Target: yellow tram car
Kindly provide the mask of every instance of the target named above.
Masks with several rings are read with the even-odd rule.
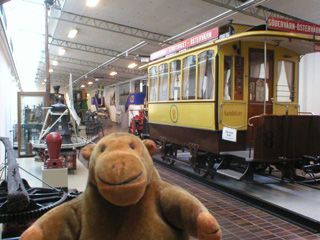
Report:
[[[218,161],[218,172],[230,175],[230,159],[236,159],[237,165],[241,159],[247,167],[241,173],[232,170],[234,177],[240,179],[246,178],[252,179],[252,174],[262,163],[275,164],[282,172],[284,177],[306,179],[306,165],[317,163],[320,152],[320,125],[319,116],[299,114],[298,95],[299,87],[299,63],[301,56],[307,53],[314,52],[315,45],[320,43],[319,37],[297,33],[266,29],[266,25],[255,27],[237,24],[230,24],[218,29],[217,37],[206,43],[154,60],[147,65],[149,82],[148,97],[148,120],[151,138],[160,139],[162,150],[162,159],[173,160],[177,155],[177,150],[186,147],[191,151],[190,165],[199,173],[199,169],[206,173]],[[302,168],[303,176],[299,175],[295,172],[297,168]],[[314,132],[311,138],[304,131]],[[303,148],[296,145],[308,145]],[[252,147],[253,151],[249,151],[247,147]],[[296,166],[299,160],[302,166]],[[311,173],[317,169],[313,167]],[[294,138],[292,132],[296,133]],[[304,156],[313,156],[308,158]]]

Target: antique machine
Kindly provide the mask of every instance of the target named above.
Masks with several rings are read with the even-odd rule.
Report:
[[[5,145],[6,154],[5,165],[0,170],[1,174],[4,178],[0,185],[0,223],[4,223],[3,228],[2,237],[4,238],[20,236],[21,232],[25,230],[33,220],[39,217],[52,208],[76,196],[76,194],[70,194],[70,196],[65,192],[59,189],[52,187],[48,184],[48,188],[31,187],[26,180],[21,178],[19,171],[20,169],[32,175],[17,164],[14,151],[8,138],[0,137],[0,141]]]
[[[60,134],[62,138],[61,152],[61,156],[66,159],[66,164],[70,172],[76,170],[76,162],[77,150],[89,143],[87,139],[82,137],[78,135],[74,118],[73,114],[68,114],[72,111],[67,106],[59,102],[52,105],[47,112],[47,114],[40,134],[39,139],[33,142],[33,147],[38,151],[39,155],[44,162],[47,157],[45,151],[47,147],[44,139],[46,135],[52,132],[56,132]],[[71,128],[69,122],[69,115],[73,126],[73,132],[71,132]]]

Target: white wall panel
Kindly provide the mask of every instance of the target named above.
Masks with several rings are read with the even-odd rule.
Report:
[[[0,44],[0,137],[9,137],[12,143],[13,135],[11,131],[13,128],[13,124],[17,122],[17,88],[15,80],[12,74],[11,69],[10,62],[7,54],[4,48],[3,44]],[[0,144],[0,162],[4,161],[4,148],[2,144]]]
[[[299,97],[300,111],[305,112],[312,112],[316,114],[320,114],[320,53],[315,53],[311,54],[308,54],[302,57],[300,64],[300,70]]]

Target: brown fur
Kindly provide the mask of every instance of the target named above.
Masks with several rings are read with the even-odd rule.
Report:
[[[96,240],[100,239],[111,240],[162,240],[179,240],[188,239],[190,235],[205,240],[221,239],[221,233],[217,221],[197,199],[184,190],[163,181],[155,168],[149,153],[155,153],[155,145],[150,139],[143,142],[135,136],[122,133],[116,133],[108,136],[100,140],[93,150],[90,158],[88,183],[85,191],[77,198],[53,209],[37,220],[33,226],[26,230],[20,240],[35,239],[43,240],[67,239]]]

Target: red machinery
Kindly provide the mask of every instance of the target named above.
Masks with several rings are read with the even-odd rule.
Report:
[[[56,132],[52,132],[48,134],[46,138],[47,147],[48,147],[49,158],[46,159],[45,163],[45,167],[48,168],[63,168],[63,162],[64,158],[61,156],[60,155],[60,151],[62,142],[62,138],[60,134]]]
[[[139,110],[139,115],[134,116],[131,120],[129,129],[129,133],[131,133],[137,136],[141,136],[141,135],[143,132],[143,126],[144,112],[143,110]]]

